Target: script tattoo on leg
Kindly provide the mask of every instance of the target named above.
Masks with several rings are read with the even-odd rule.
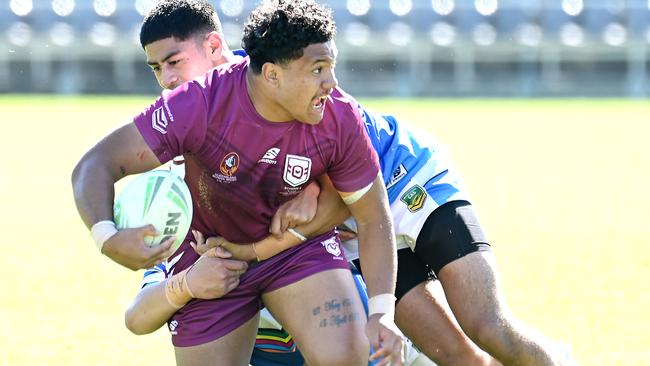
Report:
[[[320,317],[319,326],[321,328],[334,326],[338,328],[346,324],[360,319],[360,314],[352,306],[352,300],[348,297],[343,299],[332,299],[325,301],[322,306],[313,307],[312,312],[313,316]]]

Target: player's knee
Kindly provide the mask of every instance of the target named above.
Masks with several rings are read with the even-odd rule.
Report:
[[[512,349],[512,347],[516,342],[516,332],[512,323],[511,320],[503,316],[494,315],[483,318],[475,322],[467,331],[468,335],[483,349],[496,351],[497,350],[502,351]]]

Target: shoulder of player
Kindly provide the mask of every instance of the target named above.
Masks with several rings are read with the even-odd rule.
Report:
[[[198,87],[197,89],[201,91],[206,98],[210,91],[223,88],[223,87],[230,88],[234,88],[238,80],[237,76],[245,72],[248,62],[244,60],[240,60],[239,62],[228,63],[217,66],[211,69],[205,74],[194,79],[187,84],[190,89],[192,84]]]
[[[249,64],[249,58],[240,58],[235,61],[227,63],[222,64],[215,67],[208,72],[208,74],[212,74],[219,78],[223,77],[227,77],[227,75],[239,72],[245,72]]]
[[[342,123],[357,123],[358,120],[362,120],[362,113],[359,103],[351,96],[338,87],[330,94],[331,105],[334,117],[334,118]]]
[[[342,105],[347,105],[354,106],[358,105],[358,104],[354,98],[343,90],[338,87],[334,89],[330,95],[332,101],[335,106]]]

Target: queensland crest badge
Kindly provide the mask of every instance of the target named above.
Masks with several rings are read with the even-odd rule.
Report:
[[[287,154],[285,161],[285,167],[283,177],[284,181],[293,187],[299,186],[305,183],[309,180],[311,168],[312,163],[310,158],[295,155]]]

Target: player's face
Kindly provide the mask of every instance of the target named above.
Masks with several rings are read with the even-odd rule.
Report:
[[[214,67],[210,54],[211,49],[205,42],[201,42],[192,37],[185,41],[181,41],[172,37],[168,37],[151,43],[145,46],[145,51],[147,58],[147,63],[151,68],[160,86],[164,89],[173,89],[187,81],[191,80],[204,74]]]
[[[337,50],[334,41],[310,45],[303,50],[303,56],[282,66],[282,82],[279,90],[278,101],[291,115],[295,119],[308,124],[318,124],[322,120],[326,104],[329,96],[338,83],[334,72]]]

